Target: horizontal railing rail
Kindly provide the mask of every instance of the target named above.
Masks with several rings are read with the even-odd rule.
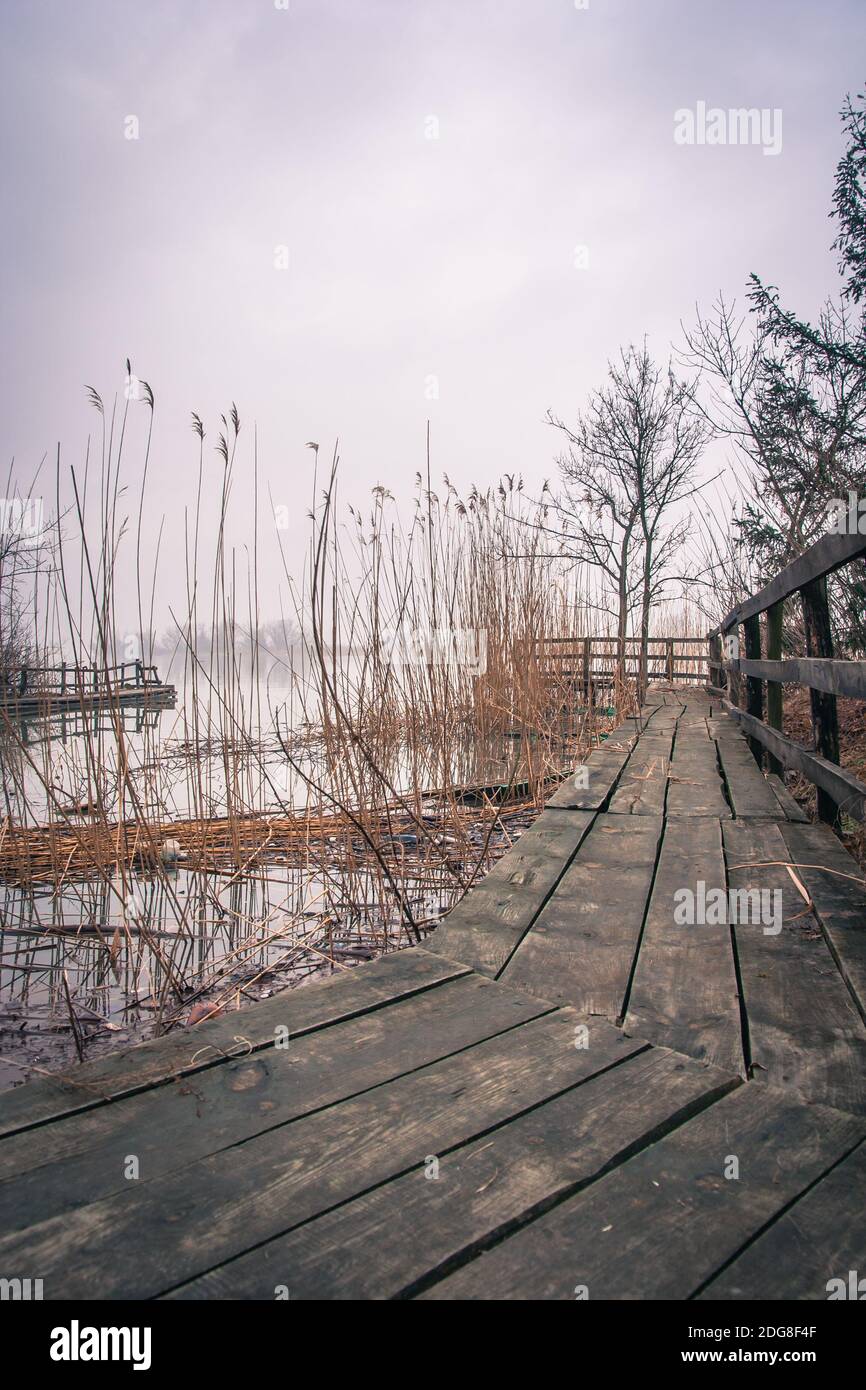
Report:
[[[831,534],[823,537],[784,569],[756,594],[731,611],[715,631],[724,633],[752,618],[763,613],[775,604],[800,592],[808,584],[824,579],[846,565],[866,555],[866,536],[858,534],[848,535]]]
[[[610,687],[619,677],[633,682],[640,677],[641,639],[632,637],[626,638],[621,649],[617,638],[608,636],[574,637],[551,636],[531,639],[530,648],[536,666],[547,679],[566,685],[577,685],[588,699],[593,688]],[[648,639],[646,680],[705,684],[707,677],[706,639],[701,636],[655,636]]]
[[[79,666],[69,663],[43,667],[21,666],[5,671],[3,681],[7,694],[15,698],[43,698],[55,695],[99,694],[108,695],[119,689],[162,687],[163,683],[155,666],[146,666],[140,659],[111,666]]]

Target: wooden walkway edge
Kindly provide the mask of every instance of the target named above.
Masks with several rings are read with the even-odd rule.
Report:
[[[550,800],[542,815],[421,947],[407,949],[255,1006],[0,1095],[0,1277],[42,1279],[46,1299],[748,1299],[827,1299],[827,1282],[866,1265],[866,887],[856,866],[826,826],[809,825],[777,779],[765,778],[720,701],[698,689],[651,691],[640,719],[626,722]]]

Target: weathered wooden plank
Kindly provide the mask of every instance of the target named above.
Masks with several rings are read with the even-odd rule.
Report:
[[[666,796],[669,764],[673,734],[672,730],[666,733],[656,734],[646,733],[641,735],[623,772],[610,803],[609,811],[615,814],[659,816],[663,814]]]
[[[822,1107],[805,1106],[745,1084],[582,1193],[569,1199],[422,1295],[426,1299],[575,1299],[577,1289],[586,1288],[589,1299],[688,1299],[769,1220],[863,1138],[863,1121]],[[732,1159],[738,1160],[739,1178],[725,1176],[734,1171]]]
[[[798,867],[796,871],[808,890],[817,916],[836,962],[862,1016],[866,1019],[866,884],[861,870],[827,826],[807,825],[780,825],[780,832],[792,859]]]
[[[597,810],[604,806],[626,763],[636,740],[635,734],[609,740],[590,755],[585,764],[576,770],[575,775],[564,781],[546,804],[546,809],[560,810]]]
[[[703,709],[697,712],[689,710],[682,716],[677,725],[678,730],[687,735],[691,739],[706,740],[712,737],[709,731],[708,724],[707,710]]]
[[[180,1084],[151,1091],[6,1139],[0,1148],[0,1229],[15,1229],[130,1187],[124,1166],[128,1155],[136,1155],[141,1179],[157,1180],[195,1159],[212,1154],[387,1081],[540,1015],[549,1006],[473,974],[415,997],[290,1042],[286,1048],[272,1046],[252,1057],[224,1063]]]
[[[476,888],[453,909],[426,942],[427,949],[460,961],[483,974],[494,977],[503,969],[513,951],[535,919],[592,825],[594,813],[560,810],[555,813],[545,811],[509,852],[495,865]]]
[[[161,1294],[391,1178],[423,1165],[429,1156],[438,1156],[622,1061],[647,1045],[627,1039],[600,1019],[590,1023],[588,1048],[574,1046],[579,1016],[563,1009],[346,1101],[191,1164],[157,1182],[128,1183],[127,1190],[0,1239],[0,1267],[43,1278],[45,1298],[147,1298]]]
[[[683,707],[679,701],[675,704],[667,704],[656,707],[655,710],[647,709],[642,709],[639,724],[638,732],[644,734],[654,733],[658,735],[672,733],[681,714]]]
[[[37,1080],[0,1094],[0,1137],[100,1104],[206,1069],[230,1055],[273,1045],[275,1027],[286,1027],[295,1038],[409,997],[470,973],[467,968],[417,947],[403,950],[296,990],[287,991],[252,1008],[203,1022],[192,1030],[179,1029],[162,1038],[120,1050],[68,1073]]]
[[[443,1157],[435,1180],[419,1168],[186,1285],[173,1296],[184,1299],[273,1299],[276,1284],[288,1285],[292,1299],[377,1299],[407,1296],[421,1283],[447,1271],[557,1199],[562,1199],[651,1142],[732,1087],[736,1079],[684,1060],[665,1049],[650,1049]]]
[[[717,744],[729,797],[733,807],[735,817],[740,818],[778,819],[780,812],[778,800],[762,773],[749,746],[741,735],[734,738],[720,738]]]
[[[771,789],[786,820],[799,823],[808,823],[808,816],[786,787],[780,776],[771,772],[767,777],[767,782]]]
[[[713,737],[717,743],[721,741],[727,741],[739,744],[744,743],[744,735],[739,723],[727,712],[730,708],[730,703],[726,700],[720,703],[720,707],[715,716],[709,721]]]
[[[679,731],[674,743],[667,801],[667,816],[713,816],[717,818],[730,818],[731,812],[725,799],[715,742],[694,737],[680,736]]]
[[[597,818],[580,851],[529,933],[524,938],[501,977],[512,986],[576,1007],[580,1012],[617,1019],[621,1013],[649,894],[662,827],[661,818],[602,815]]]
[[[780,909],[783,922],[744,923],[745,910],[738,911],[734,932],[744,1002],[747,1013],[748,1043],[753,1076],[773,1086],[784,1087],[806,1100],[819,1101],[857,1113],[866,1113],[866,1029],[820,930],[782,862],[791,858],[778,826],[757,821],[725,823],[723,829],[730,888],[763,892],[767,919]]]
[[[866,1285],[859,1286],[859,1280],[866,1277],[866,1205],[862,1199],[866,1186],[866,1145],[860,1144],[763,1233],[698,1295],[701,1300],[827,1300],[831,1297],[862,1300],[866,1292]],[[850,1274],[854,1271],[854,1289],[852,1293]]]
[[[695,922],[696,909],[690,922],[675,921],[676,909],[684,917],[682,890],[689,890],[696,908],[702,882],[705,894],[715,889],[726,890],[726,876],[719,822],[708,817],[689,821],[671,821],[667,825],[630,994],[625,1026],[628,1031],[729,1071],[744,1072],[738,993],[730,929],[726,922],[715,924]]]

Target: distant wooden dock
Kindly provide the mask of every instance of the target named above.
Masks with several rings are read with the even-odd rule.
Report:
[[[46,1299],[457,1299],[827,1299],[827,1281],[866,1268],[866,892],[859,870],[827,827],[808,824],[777,778],[763,775],[722,697],[687,689],[651,692],[639,719],[626,721],[554,795],[541,816],[425,943],[167,1037],[0,1096],[0,1276],[43,1279]],[[706,903],[712,889],[781,895],[781,920],[679,924],[673,907],[684,888]]]
[[[176,704],[176,691],[174,686],[161,681],[156,668],[134,661],[109,667],[62,665],[49,668],[20,668],[0,694],[0,709],[11,719],[47,719],[113,708],[143,707],[149,710],[172,709]]]

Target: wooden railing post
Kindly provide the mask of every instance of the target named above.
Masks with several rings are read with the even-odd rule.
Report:
[[[738,669],[735,665],[734,668],[727,672],[727,684],[731,703],[737,707],[741,707],[741,677]],[[723,659],[726,659],[726,644],[732,639],[734,651],[733,660],[738,660],[739,654],[739,645],[738,626],[736,625],[724,633],[721,638]]]
[[[800,591],[804,618],[806,651],[807,657],[833,657],[832,633],[825,577],[808,582]],[[810,695],[814,749],[820,756],[838,765],[840,754],[837,703],[835,695],[812,689]],[[817,790],[818,819],[831,824],[835,823],[838,815],[838,805],[820,786]]]
[[[745,655],[747,660],[761,660],[761,650],[760,617],[756,615],[746,619],[744,626],[744,635]],[[759,720],[763,720],[763,684],[762,679],[748,675],[746,683],[746,712]],[[763,747],[757,739],[749,738],[748,742],[754,757],[761,765],[763,758]]]
[[[767,660],[780,660],[782,653],[783,601],[771,606],[767,612]],[[783,686],[781,682],[767,681],[767,724],[781,733],[783,725]],[[773,753],[767,753],[769,771],[780,776],[784,773],[784,765]]]
[[[672,638],[667,640],[667,649],[666,670],[668,683],[673,684],[674,680],[674,646]]]
[[[718,632],[708,637],[708,663],[709,684],[721,689],[725,687],[726,681],[726,674],[722,665],[721,637]]]
[[[583,639],[582,668],[582,685],[584,704],[588,706],[589,702],[591,669],[591,638],[586,635]]]

